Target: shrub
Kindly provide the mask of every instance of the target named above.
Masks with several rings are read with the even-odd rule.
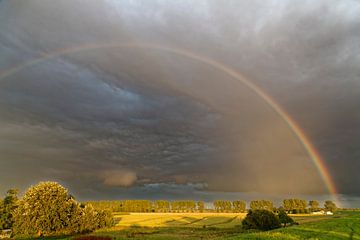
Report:
[[[102,228],[114,226],[115,222],[114,218],[111,212],[112,211],[106,210],[97,210],[98,216],[97,214],[98,222],[98,228]]]
[[[68,234],[90,232],[100,227],[107,226],[107,216],[103,212],[99,213],[90,205],[80,206],[64,187],[55,182],[40,182],[38,185],[30,187],[25,194],[14,213],[14,222],[13,231],[15,235],[28,235],[32,236],[36,235],[45,236],[61,234]]]
[[[294,221],[291,217],[290,218],[287,214],[285,210],[280,210],[278,215],[281,225],[282,223],[285,228],[287,224],[288,224],[292,225],[294,222]]]
[[[6,197],[2,200],[0,198],[0,231],[4,229],[8,229],[12,228],[13,222],[13,211],[16,209],[17,205],[18,198],[17,197],[18,190],[14,189],[11,189],[7,191]]]
[[[242,225],[244,229],[249,229],[268,230],[275,229],[281,227],[280,221],[278,217],[272,212],[267,210],[250,210],[243,221],[242,220]]]

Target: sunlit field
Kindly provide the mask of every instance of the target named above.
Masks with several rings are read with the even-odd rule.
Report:
[[[114,239],[235,239],[330,239],[360,239],[360,212],[340,212],[332,216],[315,216],[310,214],[292,215],[292,217],[300,224],[293,226],[265,232],[251,231],[245,231],[241,229],[241,219],[245,214],[221,213],[164,213],[158,214],[144,213],[140,213],[124,215],[114,215],[118,222],[114,228],[103,231],[99,231],[93,234],[95,236],[108,236]],[[72,238],[62,238],[66,240]]]
[[[116,227],[180,227],[203,228],[210,227],[225,228],[229,228],[236,227],[241,225],[241,220],[245,217],[246,213],[132,213],[127,215],[115,214],[114,216],[116,223]]]

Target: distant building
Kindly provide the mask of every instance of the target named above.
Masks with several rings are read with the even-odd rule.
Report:
[[[323,215],[326,213],[322,210],[320,211],[312,212],[312,214],[317,215]]]
[[[333,212],[329,211],[326,211],[326,212],[323,210],[320,211],[312,212],[312,214],[317,215],[333,215]]]

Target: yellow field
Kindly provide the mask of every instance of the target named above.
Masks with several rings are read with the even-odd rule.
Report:
[[[116,222],[116,226],[121,227],[136,227],[134,226],[143,227],[200,227],[198,228],[206,227],[229,228],[241,225],[241,220],[245,217],[246,213],[129,213],[131,214],[123,215],[119,214],[114,216]]]

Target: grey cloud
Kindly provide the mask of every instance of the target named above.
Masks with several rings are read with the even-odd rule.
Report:
[[[119,170],[111,170],[105,171],[102,175],[104,179],[104,184],[109,186],[120,187],[129,187],[133,185],[136,181],[137,177],[136,173],[130,170],[126,169],[121,169]]]
[[[0,187],[1,192],[12,183],[22,188],[34,181],[53,177],[68,185],[85,196],[100,194],[111,197],[121,194],[138,194],[138,189],[156,186],[163,189],[176,188],[176,196],[181,196],[185,189],[173,184],[205,184],[210,192],[279,192],[327,193],[322,180],[306,152],[288,127],[261,98],[225,73],[207,65],[176,54],[147,48],[137,49],[113,48],[70,53],[36,63],[0,80],[0,181],[10,183]],[[358,170],[360,118],[359,80],[360,4],[356,1],[229,1],[225,2],[213,1],[88,1],[86,5],[81,1],[64,0],[50,3],[35,0],[30,2],[4,1],[0,2],[0,72],[53,51],[91,44],[95,45],[110,42],[143,42],[183,49],[220,62],[242,73],[253,83],[258,85],[293,117],[322,155],[340,192],[346,194],[358,194]],[[102,174],[110,169],[131,169],[136,175],[136,184],[125,191],[106,185]],[[23,177],[10,176],[7,172],[16,172]],[[151,191],[159,197],[161,192]]]

